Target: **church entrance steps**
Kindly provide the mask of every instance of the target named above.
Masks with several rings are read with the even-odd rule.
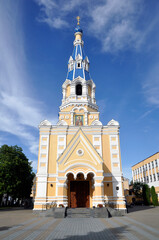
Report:
[[[71,218],[108,218],[108,213],[107,208],[92,208],[94,209],[88,208],[68,208],[66,211],[66,217]]]
[[[66,217],[71,218],[90,218],[91,216],[91,209],[89,208],[68,208],[66,212]]]
[[[33,214],[36,215],[43,217],[62,218],[66,218],[64,217],[71,218],[104,218],[115,217],[119,217],[124,215],[127,213],[123,210],[124,211],[118,210],[116,210],[109,207],[108,208],[102,207],[104,208],[53,208],[43,211],[33,211]]]
[[[107,208],[96,208],[92,209],[93,211],[93,217],[96,218],[108,218],[109,216],[109,214]]]

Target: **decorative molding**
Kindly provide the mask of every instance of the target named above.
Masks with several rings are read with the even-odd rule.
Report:
[[[113,118],[111,121],[109,121],[107,125],[110,126],[119,126],[119,122],[114,120]]]
[[[65,120],[60,120],[57,124],[57,126],[68,126],[67,122],[63,121]]]
[[[49,126],[50,127],[51,126],[51,122],[47,120],[43,120],[42,122],[41,120],[39,127],[44,126]]]
[[[76,152],[77,155],[79,156],[83,156],[84,152],[83,149],[78,149]]]
[[[95,125],[99,126],[102,126],[102,123],[98,120],[94,120],[91,124],[93,126],[97,126]]]

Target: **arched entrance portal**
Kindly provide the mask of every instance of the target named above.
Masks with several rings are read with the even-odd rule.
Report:
[[[93,177],[94,175],[91,173],[89,173],[86,177],[82,174],[84,173],[78,173],[75,179],[74,176],[74,175],[70,173],[70,174],[67,175],[68,183],[68,200],[69,204],[68,204],[70,208],[89,208],[92,195],[93,187],[93,182],[94,184]]]

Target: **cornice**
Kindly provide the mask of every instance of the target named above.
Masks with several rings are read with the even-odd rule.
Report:
[[[76,107],[87,105],[89,107],[94,109],[98,111],[98,106],[96,104],[90,103],[87,101],[83,102],[85,101],[80,101],[78,100],[77,102],[73,101],[65,104],[62,104],[60,107],[60,112],[63,108],[64,109],[70,106],[78,106]]]

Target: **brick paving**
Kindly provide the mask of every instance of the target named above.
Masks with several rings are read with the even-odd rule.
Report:
[[[54,219],[50,217],[40,217],[32,214],[32,210],[20,210],[0,211],[0,239],[5,240],[14,240],[12,239],[21,240],[54,240],[58,239],[73,240],[85,240],[83,239],[92,240],[111,240],[118,239],[127,240],[125,239],[133,240],[148,239],[155,240],[159,240],[159,207],[155,208],[145,209],[131,213],[123,217],[118,217],[101,219],[93,218],[76,218]]]

